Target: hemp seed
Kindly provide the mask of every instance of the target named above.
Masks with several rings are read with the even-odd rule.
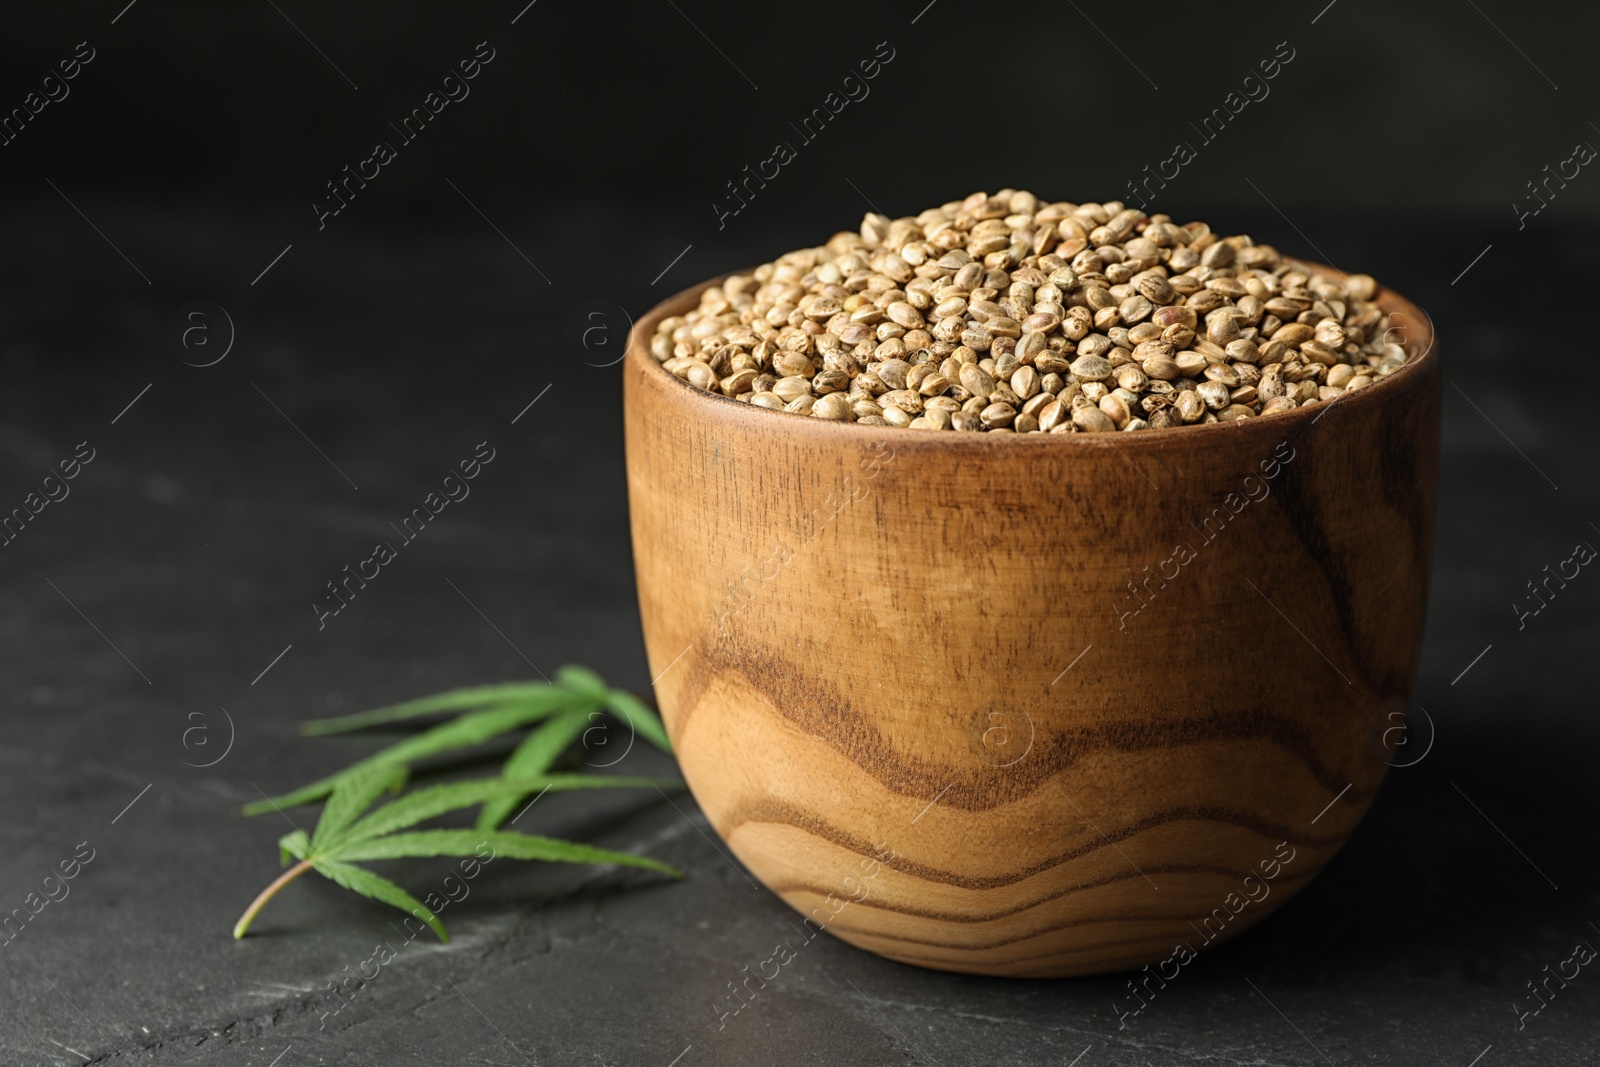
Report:
[[[977,193],[906,218],[865,215],[858,232],[839,232],[823,246],[798,250],[703,290],[698,308],[660,321],[648,349],[665,370],[694,387],[761,408],[871,426],[998,433],[1132,432],[1231,421],[1330,402],[1403,369],[1410,359],[1369,275],[1316,276],[1245,235],[1221,236],[1201,221],[1178,225],[1167,215],[1148,216],[1121,203],[1043,202],[1027,191],[1004,190],[999,196]]]

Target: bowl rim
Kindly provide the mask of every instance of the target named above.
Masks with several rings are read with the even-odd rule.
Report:
[[[974,449],[1069,448],[1148,452],[1184,448],[1189,441],[1202,445],[1220,434],[1292,436],[1314,424],[1337,406],[1377,414],[1373,409],[1424,383],[1439,363],[1433,319],[1424,308],[1381,284],[1374,300],[1392,316],[1397,313],[1424,323],[1426,344],[1417,352],[1419,340],[1408,337],[1403,344],[1410,357],[1402,367],[1365,388],[1328,401],[1269,416],[1258,416],[1215,423],[1126,432],[1060,434],[910,431],[901,427],[869,425],[794,415],[788,423],[770,423],[771,417],[791,414],[757,407],[730,397],[702,390],[666,371],[649,351],[649,340],[661,319],[690,310],[704,290],[735,275],[751,273],[753,267],[708,278],[658,302],[631,327],[626,354],[627,365],[643,365],[643,372],[670,389],[676,387],[687,404],[707,403],[708,420],[754,419],[753,429],[786,427],[786,433],[829,433],[837,444],[892,442],[897,446],[931,446]],[[1350,275],[1336,268],[1297,257],[1284,257],[1289,263],[1318,275],[1342,280]]]

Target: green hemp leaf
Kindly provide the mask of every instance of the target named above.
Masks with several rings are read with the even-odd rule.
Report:
[[[431,927],[443,942],[449,940],[443,924],[427,907],[395,883],[361,866],[357,862],[431,856],[492,857],[636,867],[682,878],[677,869],[651,858],[499,828],[525,798],[553,791],[605,788],[682,788],[681,780],[547,771],[603,710],[621,719],[636,733],[670,753],[670,745],[659,719],[634,695],[610,688],[584,668],[567,667],[557,672],[555,683],[513,683],[460,689],[370,712],[306,724],[303,731],[314,736],[339,733],[440,712],[462,712],[460,716],[373,755],[336,774],[282,796],[247,806],[248,815],[326,799],[312,836],[297,829],[279,839],[283,873],[258,895],[234,926],[234,938],[242,938],[263,906],[289,883],[311,870],[354,892],[396,907]],[[483,742],[531,723],[538,723],[510,754],[499,777],[447,783],[411,791],[373,809],[382,794],[402,791],[413,763],[426,757]],[[482,805],[475,829],[414,829],[419,824],[445,814]]]
[[[301,731],[317,737],[392,723],[441,712],[468,712],[384,749],[338,773],[285,794],[245,805],[243,814],[254,815],[315,802],[327,798],[342,779],[368,768],[407,768],[428,757],[481,744],[535,722],[569,713],[585,718],[603,708],[629,724],[630,728],[666,753],[672,750],[661,721],[630,692],[609,689],[592,671],[570,665],[557,671],[555,682],[520,682],[465,688],[349,716],[306,723]]]

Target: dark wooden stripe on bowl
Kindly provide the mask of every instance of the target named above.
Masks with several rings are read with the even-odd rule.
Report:
[[[929,882],[978,890],[1009,886],[1126,841],[1156,827],[1176,821],[1198,821],[1220,823],[1248,831],[1269,843],[1287,841],[1293,846],[1312,849],[1337,848],[1345,842],[1347,834],[1318,835],[1296,832],[1289,826],[1270,822],[1253,814],[1220,808],[1176,808],[1148,815],[1131,824],[1116,828],[1101,827],[1104,838],[1097,835],[1091,844],[1065,850],[1045,859],[1011,871],[980,877],[969,876],[898,857],[886,865],[897,872]],[[864,858],[876,859],[878,855],[869,842],[832,825],[818,815],[771,798],[747,799],[737,804],[727,817],[712,824],[726,842],[748,824],[781,824],[797,829]]]
[[[1141,881],[1146,874],[1152,878],[1163,874],[1208,875],[1239,880],[1250,875],[1260,879],[1259,872],[1216,866],[1186,865],[1147,866],[1142,873],[1132,871],[1067,886],[1018,905],[992,912],[955,912],[885,903],[881,896],[852,902],[851,906],[887,911],[906,916],[956,924],[977,924],[1007,919],[1076,894],[1121,882]],[[767,885],[773,892],[786,897],[792,894],[807,893],[823,898],[838,890],[821,888],[806,883],[774,881]],[[1271,885],[1290,884],[1311,879],[1318,871],[1308,869],[1291,875],[1284,872],[1271,881]]]
[[[1001,767],[973,761],[966,752],[960,760],[929,761],[897,749],[867,714],[823,678],[779,656],[714,648],[701,651],[679,694],[674,726],[681,737],[718,676],[726,674],[756,689],[779,716],[813,738],[833,748],[890,791],[911,797],[929,797],[951,785],[939,803],[973,813],[1012,803],[1037,791],[1044,783],[1084,759],[1104,751],[1136,752],[1248,740],[1266,740],[1301,762],[1309,775],[1333,797],[1361,773],[1357,769],[1337,767],[1324,758],[1316,736],[1296,717],[1261,706],[1172,719],[1142,718],[1054,729],[1036,739],[1033,752],[1013,766]],[[1353,800],[1368,799],[1376,793],[1377,785],[1357,786]],[[1042,711],[1035,719],[1042,734],[1049,722]]]

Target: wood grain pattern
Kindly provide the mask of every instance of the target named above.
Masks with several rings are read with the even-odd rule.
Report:
[[[1335,855],[1377,794],[1415,676],[1431,555],[1440,399],[1440,365],[1427,316],[1392,293],[1381,297],[1417,358],[1405,371],[1332,405],[1211,427],[1063,437],[918,432],[785,416],[700,392],[671,377],[649,356],[646,342],[661,318],[693,306],[699,287],[667,300],[636,326],[623,370],[631,521],[644,633],[660,706],[689,786],[718,833],[748,869],[818,927],[868,950],[915,965],[973,973],[1062,977],[1132,968],[1234,936],[1285,902]]]

